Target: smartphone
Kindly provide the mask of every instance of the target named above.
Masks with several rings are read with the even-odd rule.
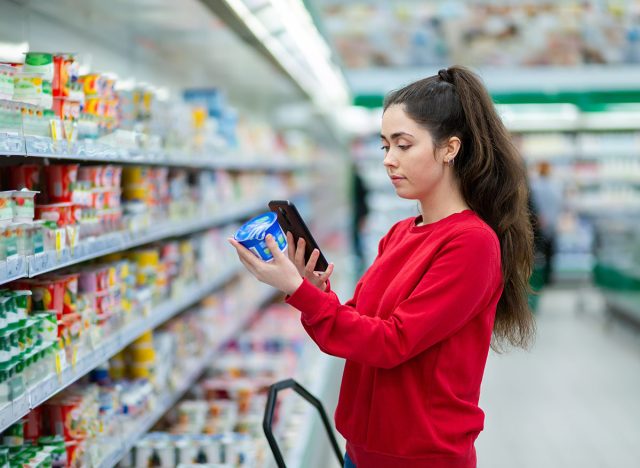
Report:
[[[328,263],[314,238],[311,234],[307,226],[296,207],[293,203],[287,200],[273,200],[268,203],[270,210],[276,213],[278,218],[279,223],[284,232],[291,232],[296,243],[300,237],[305,240],[305,263],[309,260],[310,256],[314,249],[318,249],[320,254],[315,267],[315,271],[325,271],[328,267]]]

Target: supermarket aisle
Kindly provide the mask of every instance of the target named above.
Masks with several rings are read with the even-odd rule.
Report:
[[[480,435],[477,445],[479,468],[630,468],[640,466],[640,338],[617,326],[606,328],[603,318],[601,301],[595,293],[589,293],[585,314],[577,315],[574,308],[578,295],[575,291],[550,290],[541,297],[537,341],[531,353],[514,352],[504,355],[491,354],[484,381],[481,404],[486,414],[485,431]]]

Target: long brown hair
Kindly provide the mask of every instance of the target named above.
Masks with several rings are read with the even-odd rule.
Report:
[[[497,306],[492,345],[495,350],[501,350],[505,344],[527,348],[535,333],[535,323],[528,305],[529,281],[533,266],[533,234],[528,205],[528,190],[524,163],[494,107],[491,97],[478,76],[464,67],[454,66],[391,93],[385,99],[384,110],[393,105],[403,105],[406,113],[429,131],[436,145],[440,146],[452,136],[457,136],[462,142],[453,167],[466,202],[497,234],[501,248],[504,290]]]

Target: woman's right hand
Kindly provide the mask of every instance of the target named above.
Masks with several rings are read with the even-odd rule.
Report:
[[[307,263],[305,265],[305,239],[299,238],[296,246],[291,232],[287,232],[288,253],[289,259],[293,262],[301,276],[309,281],[315,286],[324,291],[327,287],[327,283],[334,269],[334,264],[330,263],[326,271],[322,272],[315,271],[315,267],[319,257],[320,253],[318,249],[314,249]]]

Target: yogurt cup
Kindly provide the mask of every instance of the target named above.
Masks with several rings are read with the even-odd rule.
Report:
[[[13,166],[9,172],[9,176],[10,186],[11,186],[18,190],[24,189],[31,190],[38,190],[40,182],[40,174],[39,176],[40,166],[32,164],[24,164],[26,165]]]
[[[63,227],[75,223],[74,214],[74,205],[71,203],[53,203],[55,204],[39,205],[35,206],[36,219],[44,219],[56,222],[58,226]]]
[[[79,164],[58,164],[54,165],[44,166],[45,179],[47,184],[48,194],[51,202],[56,203],[62,203],[71,202],[72,193],[77,177]]]
[[[285,234],[277,221],[277,215],[273,212],[268,212],[257,216],[249,220],[238,229],[233,238],[251,251],[259,258],[268,262],[273,260],[273,255],[267,246],[265,241],[266,235],[271,234],[274,238],[279,248],[284,253],[287,248],[287,242]]]
[[[27,52],[26,55],[23,70],[28,73],[36,73],[41,75],[43,79],[51,81],[54,77],[54,73],[53,54],[46,52]]]
[[[34,197],[40,192],[23,189],[14,191],[13,195],[14,205],[14,213],[13,222],[17,223],[30,222],[34,220],[35,208]]]

